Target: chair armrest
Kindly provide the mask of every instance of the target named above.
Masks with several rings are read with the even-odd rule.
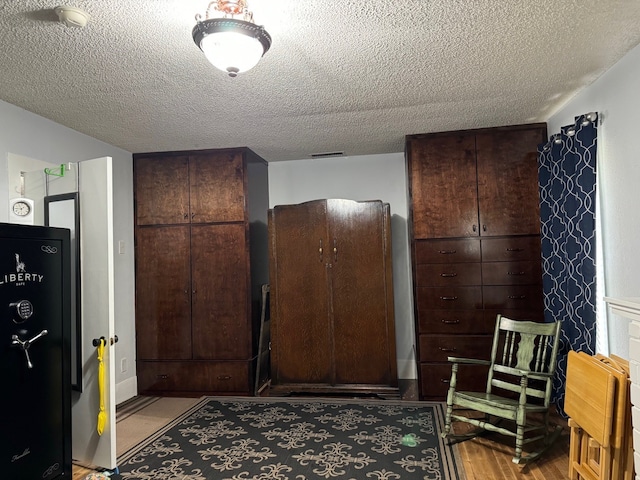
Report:
[[[468,364],[475,365],[490,365],[491,363],[490,361],[486,360],[474,359],[457,357],[453,357],[449,356],[448,361],[452,363]]]

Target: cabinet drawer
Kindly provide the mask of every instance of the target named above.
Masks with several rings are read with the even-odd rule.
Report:
[[[493,336],[489,335],[420,335],[419,343],[420,347],[420,361],[437,362],[447,362],[448,356],[462,357],[487,360],[490,358]]]
[[[531,260],[533,261],[505,262],[486,262],[482,264],[482,281],[483,285],[513,285],[540,284],[542,281],[542,272],[541,261]]]
[[[241,393],[248,394],[250,387],[250,362],[137,362],[137,373],[139,392],[195,392]]]
[[[432,399],[445,399],[449,386],[451,374],[451,363],[420,363],[421,389],[421,396]],[[488,371],[488,366],[466,365],[460,365],[457,376],[457,389],[468,391],[485,391]]]
[[[496,315],[487,314],[482,310],[430,310],[419,310],[418,315],[420,333],[451,334],[492,334],[494,330]]]
[[[443,263],[441,264],[420,264],[416,266],[416,281],[418,286],[436,286],[459,285],[480,285],[482,278],[482,271],[480,263]]]
[[[454,287],[417,287],[417,300],[418,310],[429,309],[482,309],[482,286],[456,286]]]
[[[481,239],[482,257],[482,262],[533,260],[541,261],[541,249],[539,236],[528,236],[524,237],[513,237]]]
[[[508,309],[504,308],[500,309],[489,309],[484,311],[488,318],[493,318],[493,325],[495,328],[495,321],[497,314],[499,314],[513,320],[525,321],[544,322],[544,311],[541,305],[540,308],[531,310],[521,309]]]
[[[480,262],[481,258],[480,249],[480,242],[476,239],[455,239],[451,240],[416,241],[415,245],[416,253],[416,264],[431,263],[448,263],[471,262]]]
[[[485,309],[513,309],[536,310],[542,310],[543,306],[543,294],[541,285],[529,285],[523,286],[516,285],[512,286],[482,286]]]

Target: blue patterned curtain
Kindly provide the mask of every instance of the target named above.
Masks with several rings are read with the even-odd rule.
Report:
[[[576,118],[575,124],[563,127],[560,133],[551,136],[550,141],[538,147],[541,214],[541,232],[545,321],[562,320],[562,338],[553,390],[553,400],[562,414],[564,405],[564,389],[566,378],[567,355],[569,350],[582,351],[594,355],[596,336],[596,272],[595,263],[596,253],[595,234],[597,113],[590,113]]]

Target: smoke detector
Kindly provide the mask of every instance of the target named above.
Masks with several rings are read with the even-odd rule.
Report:
[[[77,27],[81,28],[85,27],[88,22],[90,18],[89,14],[82,10],[78,8],[66,6],[58,6],[53,9],[58,16],[61,23],[68,27]]]

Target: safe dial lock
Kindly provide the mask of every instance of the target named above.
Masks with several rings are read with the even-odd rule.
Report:
[[[27,300],[20,300],[20,301],[12,303],[9,305],[12,310],[13,315],[13,320],[17,325],[25,321],[32,316],[33,312],[33,306],[31,302]]]

